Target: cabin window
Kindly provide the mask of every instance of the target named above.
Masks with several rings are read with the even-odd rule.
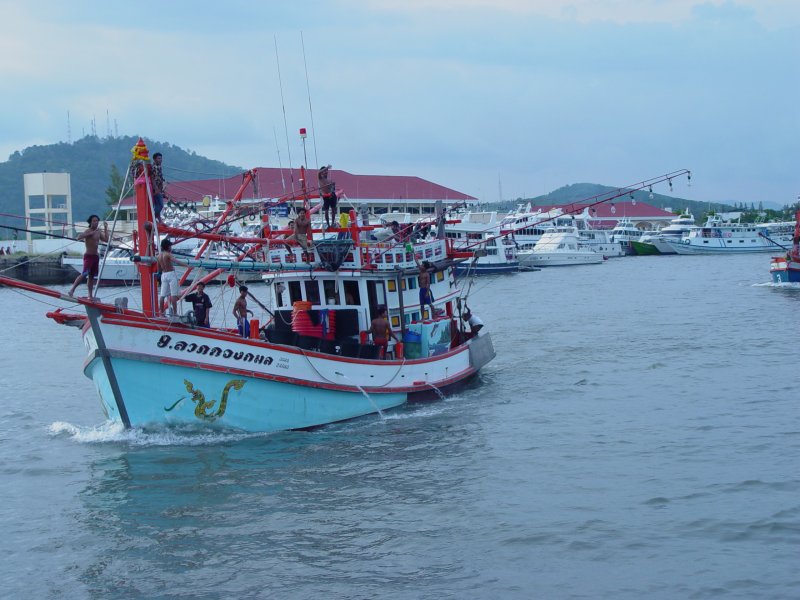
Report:
[[[301,290],[300,282],[296,281],[289,281],[289,294],[290,304],[294,305],[294,301],[295,302],[303,300]]]
[[[326,300],[326,304],[333,305],[340,304],[339,293],[336,284],[336,280],[322,280],[324,296]]]
[[[390,280],[388,281],[387,282],[387,288],[389,292],[396,292],[396,283],[394,280]]]
[[[392,316],[391,319],[391,323],[392,327],[396,328],[400,326],[400,321],[398,316]]]
[[[403,280],[404,285],[404,289],[411,289],[409,290],[417,289],[417,280],[415,277],[411,277]]]
[[[305,281],[304,284],[305,284],[306,300],[310,302],[315,305],[321,304],[320,298],[318,281],[315,280],[311,281]]]
[[[345,301],[347,305],[360,305],[361,303],[360,295],[359,291],[358,282],[354,281],[344,281],[343,284],[345,295]]]
[[[436,281],[439,282],[443,281],[444,279],[444,271],[439,271],[437,272],[436,273]]]

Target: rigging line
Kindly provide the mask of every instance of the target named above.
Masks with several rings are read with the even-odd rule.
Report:
[[[107,234],[106,244],[108,244],[114,235],[119,218],[121,209],[121,203],[124,197],[126,186],[129,180],[130,172],[130,167],[126,172],[125,178],[120,189],[120,196],[117,201],[114,217],[110,233]],[[108,256],[108,250],[103,255],[99,270],[97,276],[97,286],[99,287]]]
[[[186,169],[182,169],[177,167],[171,166],[165,166],[162,168],[166,171],[174,171],[193,174],[196,174],[213,176],[213,179],[227,179],[236,175],[235,173],[232,175],[225,175],[220,178],[220,173],[213,173],[209,172],[197,171]],[[238,173],[239,169],[235,169]]]
[[[295,194],[294,180],[291,155],[291,149],[288,132],[288,128],[282,82],[278,52],[277,37],[275,35],[274,40],[277,71],[278,75],[284,124],[289,164],[289,169],[290,183],[293,197]]]
[[[316,167],[319,170],[319,163],[317,153],[316,139],[312,106],[308,73],[305,50],[303,33],[301,29],[300,35],[303,54],[303,59],[305,71],[309,109],[311,124],[312,137],[314,148],[314,155]]]
[[[282,164],[277,136],[274,124],[272,128],[273,130],[273,136],[275,141],[277,157],[278,157],[279,169],[280,173],[283,192],[285,194],[287,193],[286,186]]]

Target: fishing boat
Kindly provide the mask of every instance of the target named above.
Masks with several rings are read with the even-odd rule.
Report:
[[[720,254],[766,252],[774,251],[776,246],[787,246],[792,244],[793,223],[763,223],[755,224],[724,221],[720,215],[710,215],[703,226],[687,232],[679,239],[668,239],[667,242],[677,254]]]
[[[790,248],[783,248],[788,251],[780,256],[774,256],[771,260],[770,271],[772,279],[774,283],[800,283],[800,211],[796,211],[795,217],[794,232]]]
[[[134,258],[140,275],[141,310],[131,309],[121,300],[111,305],[98,300],[71,297],[57,291],[1,276],[0,283],[79,305],[81,313],[60,309],[46,314],[57,323],[78,328],[87,353],[83,373],[93,381],[106,417],[127,427],[192,425],[258,432],[309,428],[391,409],[410,400],[440,393],[475,376],[496,355],[486,326],[475,335],[465,329],[461,314],[464,298],[454,276],[454,266],[472,255],[458,250],[444,236],[421,242],[372,241],[366,234],[372,226],[359,226],[352,213],[346,227],[328,229],[337,236],[321,240],[306,252],[283,231],[265,226],[261,238],[238,238],[218,233],[237,206],[232,202],[213,227],[205,231],[189,231],[154,223],[149,175],[149,152],[141,139],[133,149],[137,226]],[[272,316],[264,326],[255,319],[237,329],[198,327],[192,313],[167,317],[160,315],[154,239],[165,234],[176,239],[198,239],[204,242],[194,258],[185,261],[190,269],[205,268],[204,281],[234,269],[255,271],[268,279],[267,305],[253,297]],[[402,341],[384,347],[371,343],[365,332],[385,306],[392,334]],[[250,245],[236,260],[207,259],[203,254],[212,241]],[[428,261],[434,307],[419,304],[418,278],[421,260]],[[237,199],[254,178],[253,171],[246,172]],[[261,254],[263,261],[245,262],[244,258]],[[302,201],[308,203],[310,194],[304,192]]]
[[[539,267],[596,264],[603,262],[604,256],[580,241],[578,228],[573,226],[555,228],[543,234],[533,249],[520,251],[518,255],[521,267]]]

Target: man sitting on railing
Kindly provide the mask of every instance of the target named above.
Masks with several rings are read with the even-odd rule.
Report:
[[[310,220],[307,214],[306,209],[301,207],[297,211],[297,216],[292,224],[293,232],[285,239],[294,240],[303,248],[304,252],[305,260],[308,261],[309,239]]]

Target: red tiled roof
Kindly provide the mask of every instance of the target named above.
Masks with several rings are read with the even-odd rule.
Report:
[[[364,200],[428,200],[475,201],[474,197],[420,178],[410,176],[358,175],[339,170],[330,170],[329,178],[349,199]],[[185,181],[168,183],[167,190],[168,196],[178,201],[198,201],[205,195],[218,196],[223,199],[231,199],[241,184],[242,176],[238,175],[222,180]],[[263,198],[277,198],[291,193],[293,181],[295,190],[300,191],[300,169],[256,168],[258,197]],[[317,170],[306,170],[307,188],[312,193],[316,193],[317,183]],[[253,196],[252,188],[245,192],[245,198]]]

